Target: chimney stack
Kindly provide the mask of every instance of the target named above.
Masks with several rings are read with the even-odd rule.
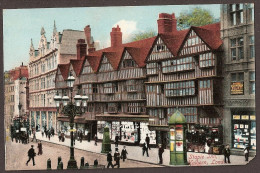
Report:
[[[159,19],[157,20],[158,26],[158,33],[161,34],[168,34],[173,33],[177,31],[177,18],[176,20],[175,15],[174,13],[170,14],[164,13],[160,13],[159,15]]]
[[[84,28],[85,36],[86,40],[88,45],[90,45],[91,39],[91,30],[90,25],[88,25]]]
[[[112,28],[112,32],[110,32],[111,40],[111,47],[116,47],[122,45],[122,33],[120,28],[117,24],[117,27]]]
[[[78,42],[76,46],[77,46],[77,60],[85,59],[83,58],[86,56],[87,44],[86,44],[84,39],[78,39]]]

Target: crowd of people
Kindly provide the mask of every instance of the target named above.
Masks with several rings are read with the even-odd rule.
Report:
[[[118,147],[119,143],[119,138],[118,133],[115,138],[115,152],[113,156],[112,157],[112,153],[111,149],[110,151],[107,155],[107,168],[111,167],[113,168],[117,166],[117,168],[120,168],[120,160],[122,159],[124,163],[127,158],[128,153],[126,149],[126,146],[124,146],[120,154]],[[144,157],[145,153],[148,158],[149,156],[149,150],[151,150],[150,143],[150,139],[148,135],[148,133],[145,140],[145,141],[142,146],[142,154]],[[222,152],[224,156],[224,162],[227,163],[231,163],[230,158],[231,152],[229,146],[227,144]],[[29,158],[25,165],[28,165],[28,162],[33,161],[33,166],[35,165],[34,158],[36,154],[33,148],[33,145],[31,145],[31,148],[28,152],[28,156]],[[163,158],[164,148],[165,148],[162,144],[158,144],[158,152],[159,164],[163,164]],[[83,139],[83,135],[82,131],[77,131],[79,132],[74,133],[74,145],[75,143],[75,139],[78,139],[81,143]],[[50,141],[50,136],[54,136],[54,130],[53,132],[51,128],[50,130],[48,130],[42,131],[42,137],[44,137],[44,132],[47,139],[48,137]],[[245,144],[244,151],[245,161],[248,161],[249,155],[249,147]],[[38,146],[38,155],[42,155],[43,154],[43,150],[41,141],[39,141]],[[59,141],[63,141],[64,143],[65,137],[64,133],[59,131],[58,133]],[[36,131],[34,129],[33,132],[32,143],[35,139],[37,143],[36,135]],[[97,136],[95,133],[94,140],[94,145],[97,146]],[[87,138],[89,142],[90,142],[90,138]],[[114,159],[115,163],[113,165],[113,161]]]

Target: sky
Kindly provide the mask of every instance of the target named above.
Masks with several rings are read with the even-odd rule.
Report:
[[[143,32],[151,29],[157,32],[157,21],[159,13],[174,13],[177,18],[181,12],[187,12],[197,6],[207,9],[212,13],[214,17],[218,19],[220,16],[220,4],[215,4],[211,5],[181,5],[147,6],[102,7],[88,7],[66,8],[55,8],[21,9],[3,9],[3,22],[4,66],[4,70],[10,70],[21,65],[21,64],[28,65],[29,61],[29,50],[32,38],[35,49],[37,49],[41,34],[40,33],[42,27],[44,27],[46,33],[44,34],[49,42],[53,31],[54,20],[55,21],[58,32],[62,32],[64,29],[83,30],[86,25],[90,25],[91,29],[91,33],[95,41],[99,41],[102,49],[103,48],[110,46],[110,34],[112,27],[119,25],[123,34],[123,43],[128,42],[135,33]]]

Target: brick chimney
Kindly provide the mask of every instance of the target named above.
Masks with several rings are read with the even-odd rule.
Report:
[[[90,45],[91,39],[91,30],[90,25],[88,25],[84,28],[85,36],[86,40],[88,45]]]
[[[86,56],[87,44],[86,44],[84,39],[78,39],[78,42],[76,46],[77,46],[77,60],[81,60],[82,59]]]
[[[177,18],[176,20],[175,15],[174,13],[170,14],[164,13],[160,13],[159,15],[159,19],[157,20],[158,26],[158,33],[161,34],[168,34],[173,33],[177,31]]]
[[[92,53],[95,52],[96,49],[93,47],[92,48],[88,48],[88,53]]]
[[[111,40],[111,47],[116,47],[122,45],[122,33],[120,28],[117,24],[117,27],[112,28],[112,32],[110,32]]]

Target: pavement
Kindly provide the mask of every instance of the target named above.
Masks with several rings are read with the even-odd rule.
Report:
[[[27,167],[26,163],[28,159],[27,153],[33,144],[36,153],[38,153],[37,144],[35,141],[28,144],[23,144],[18,142],[18,143],[7,140],[6,143],[5,166],[5,171],[16,170],[47,170],[47,160],[50,159],[51,161],[51,169],[53,170],[57,169],[57,164],[59,155],[62,158],[63,168],[66,169],[70,156],[69,148],[66,146],[56,144],[48,142],[42,141],[43,149],[43,155],[36,155],[35,160],[35,165],[34,167],[32,161],[29,162]],[[77,162],[78,167],[81,162],[81,157],[84,157],[84,163],[88,162],[90,165],[94,165],[94,160],[97,158],[99,165],[107,165],[107,155],[102,154],[75,149],[74,153],[75,159]],[[133,168],[160,167],[159,165],[155,165],[147,163],[134,161],[130,160],[126,160],[125,162],[121,161],[120,164],[120,168]],[[113,165],[115,162],[113,160]]]
[[[231,162],[230,164],[226,163],[224,163],[224,156],[222,155],[215,155],[203,153],[200,153],[188,152],[187,155],[188,162],[190,163],[190,166],[207,166],[230,165],[244,165],[248,163],[247,161],[246,163],[244,156],[231,155],[230,158]],[[159,166],[158,148],[152,148],[148,151],[149,155],[149,157],[146,156],[146,153],[143,157],[142,152],[142,147],[136,146],[126,146],[126,148],[128,152],[127,158],[130,160],[146,163],[155,164]],[[93,140],[89,142],[85,140],[83,140],[81,144],[77,139],[74,146],[77,149],[87,151],[89,152],[103,154],[101,153],[102,143],[100,142],[99,141],[96,147]],[[49,139],[45,137],[45,135],[42,137],[41,133],[37,131],[36,136],[37,140],[39,140],[57,144],[60,145],[69,147],[70,145],[70,138],[65,138],[65,142],[59,142],[58,136],[56,135],[55,135]],[[171,166],[169,165],[170,159],[170,153],[169,149],[165,149],[164,153],[163,154],[163,164],[160,166]],[[115,151],[115,145],[111,144],[112,153],[116,152]],[[118,146],[120,153],[123,148],[123,144]],[[253,159],[253,157],[249,157],[249,161]]]

